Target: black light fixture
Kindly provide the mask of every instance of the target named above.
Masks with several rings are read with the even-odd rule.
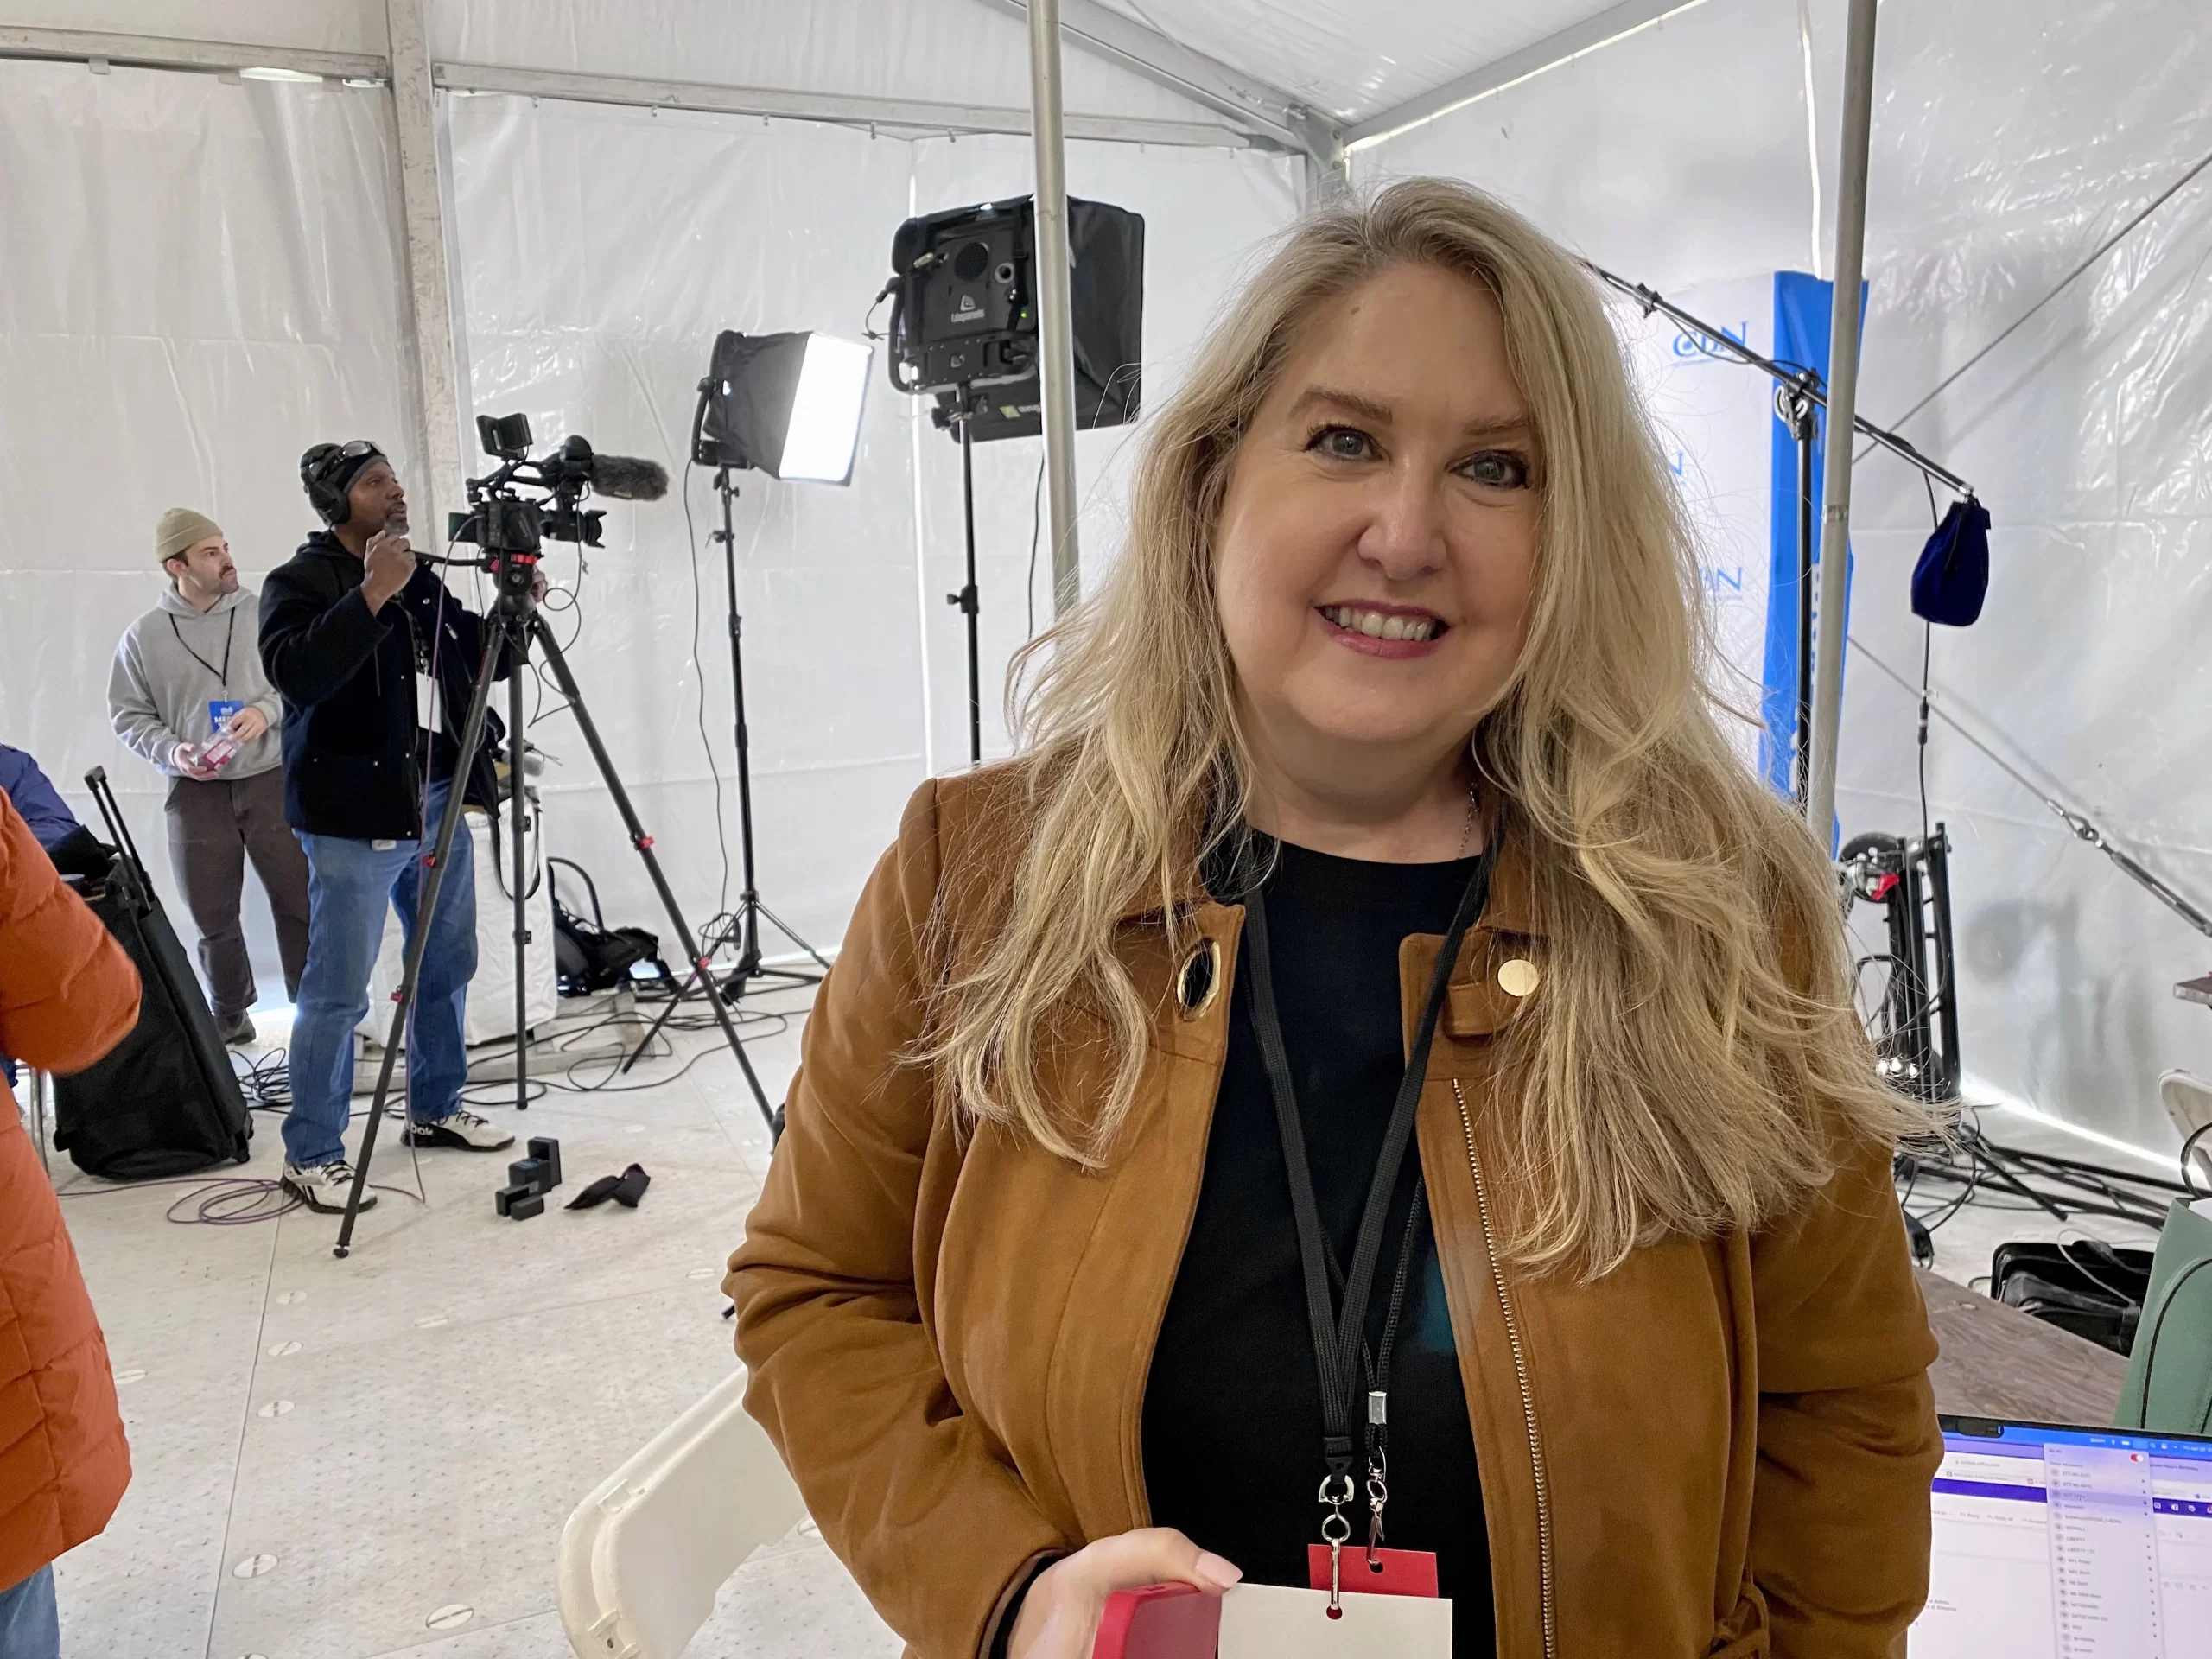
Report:
[[[804,480],[844,485],[851,475],[873,348],[866,345],[804,331],[752,336],[726,330],[716,338],[708,376],[702,381],[693,440],[693,459],[702,467],[758,470],[781,480]]]

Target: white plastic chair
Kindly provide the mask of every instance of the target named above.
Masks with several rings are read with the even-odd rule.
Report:
[[[567,1637],[579,1659],[676,1659],[712,1611],[716,1592],[756,1548],[781,1538],[805,1516],[804,1503],[765,1432],[741,1408],[746,1375],[739,1369],[623,1464],[577,1507],[563,1527],[557,1558],[557,1600]]]
[[[2212,1082],[2177,1069],[2162,1075],[2159,1086],[2162,1103],[2177,1130],[2184,1139],[2212,1121]],[[2196,1142],[2190,1159],[2196,1179],[2212,1185],[2212,1135],[2209,1133]]]

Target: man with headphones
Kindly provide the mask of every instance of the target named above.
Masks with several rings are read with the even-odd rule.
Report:
[[[353,1178],[343,1141],[353,1090],[354,1032],[363,1016],[388,908],[396,907],[410,941],[416,925],[419,874],[452,787],[462,787],[466,803],[492,811],[497,801],[487,740],[466,779],[454,779],[460,721],[485,647],[486,620],[466,610],[410,547],[403,486],[377,445],[362,440],[311,447],[301,459],[302,486],[324,523],[264,585],[259,643],[264,666],[282,696],[285,817],[306,850],[310,873],[309,944],[289,1045],[291,1106],[283,1124],[285,1186],[315,1211],[343,1211]],[[409,1143],[493,1153],[515,1138],[459,1103],[466,1073],[463,1019],[467,988],[477,963],[472,839],[464,828],[455,837],[421,966],[408,1044]],[[494,670],[503,678],[510,667],[502,648]]]

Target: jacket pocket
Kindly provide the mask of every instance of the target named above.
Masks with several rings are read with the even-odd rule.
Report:
[[[295,783],[301,808],[310,822],[353,824],[372,819],[380,805],[397,795],[401,763],[391,756],[309,750],[301,760]]]

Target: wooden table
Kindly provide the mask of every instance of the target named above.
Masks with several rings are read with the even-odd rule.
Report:
[[[1959,1284],[1923,1269],[1918,1276],[1942,1352],[1930,1373],[1940,1413],[2081,1425],[2109,1425],[2128,1369],[2124,1357]]]

